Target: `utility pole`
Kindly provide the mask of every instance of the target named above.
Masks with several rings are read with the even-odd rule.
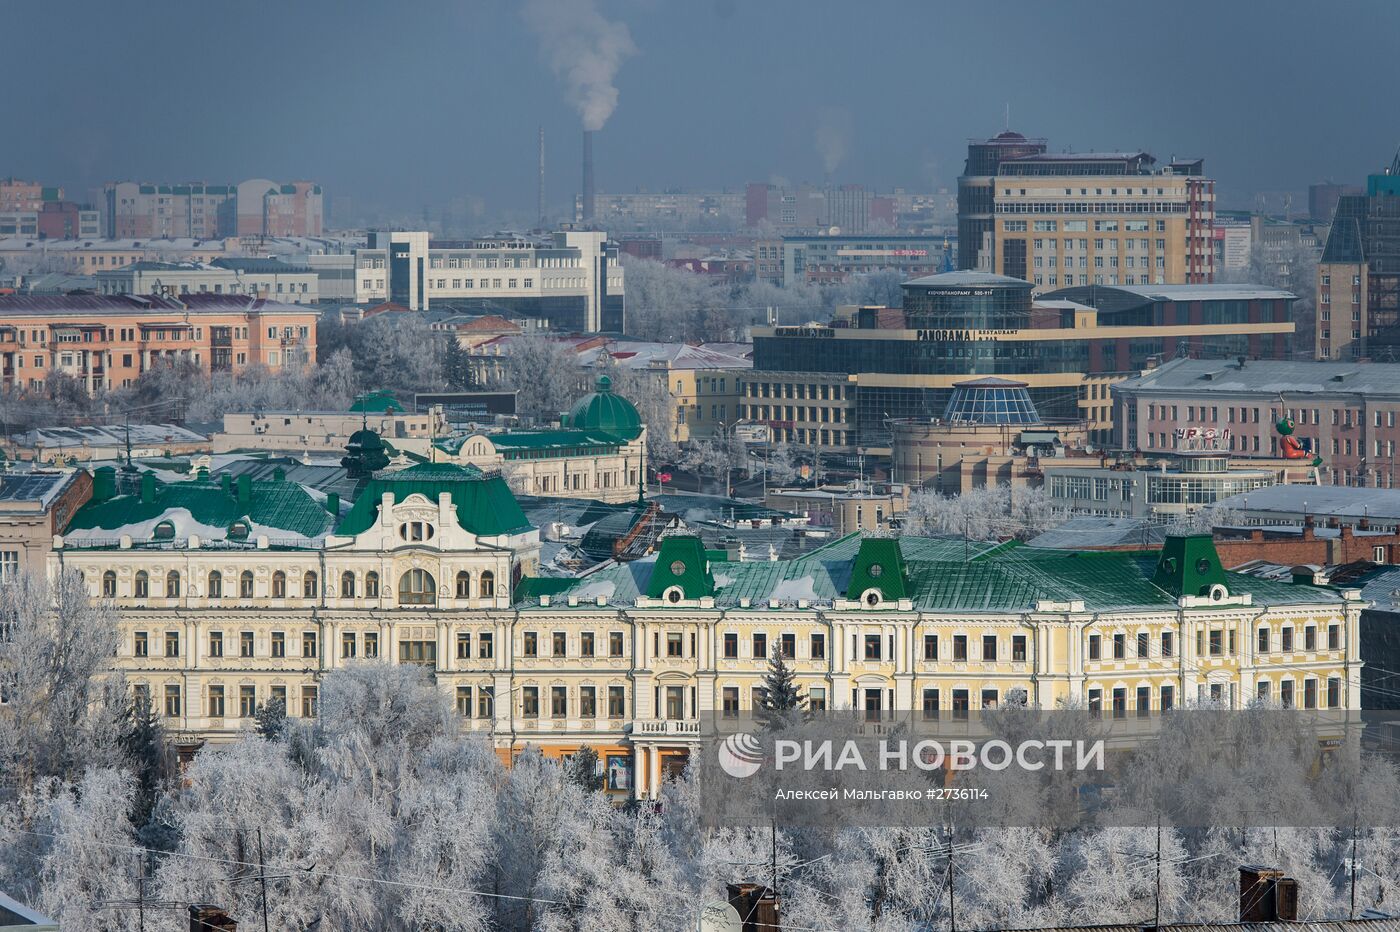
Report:
[[[259,862],[259,877],[261,889],[261,908],[264,932],[269,932],[266,878],[264,863],[263,848],[260,828],[257,828],[257,842]]]
[[[1154,912],[1154,928],[1160,928],[1161,868],[1161,850],[1162,832],[1161,817],[1159,813],[1157,824],[1155,867],[1156,876],[1155,881]]]
[[[957,932],[954,893],[954,849],[951,825],[947,832],[948,861],[947,876],[950,928],[950,932]]]
[[[1356,915],[1356,878],[1357,870],[1356,857],[1357,835],[1357,816],[1354,808],[1353,831],[1351,842],[1350,873],[1350,918],[1355,921]]]

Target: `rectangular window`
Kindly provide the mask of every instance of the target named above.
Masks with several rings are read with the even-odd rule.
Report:
[[[1304,690],[1303,707],[1306,709],[1313,709],[1317,708],[1317,679],[1307,679],[1304,683]]]
[[[1341,684],[1340,678],[1336,677],[1329,677],[1327,684],[1326,702],[1328,708],[1339,708],[1341,704],[1340,690]]]
[[[1126,659],[1126,642],[1125,635],[1121,633],[1115,633],[1112,637],[1113,660],[1120,660]]]
[[[995,662],[997,659],[997,636],[993,635],[984,635],[982,641],[982,660],[985,662]]]
[[[280,631],[271,633],[271,656],[275,658],[280,658],[285,657],[285,633]]]
[[[1316,651],[1316,628],[1312,625],[1306,625],[1304,632],[1304,650],[1309,652]]]
[[[1102,691],[1099,689],[1090,689],[1088,692],[1088,707],[1090,714],[1096,716],[1101,715],[1102,709]]]
[[[1089,636],[1088,651],[1089,660],[1093,661],[1097,661],[1101,659],[1101,636],[1096,634]]]
[[[967,655],[967,635],[953,635],[953,658],[954,662],[966,662],[968,658]],[[956,690],[954,695],[956,699]]]
[[[558,658],[566,657],[567,652],[567,638],[565,632],[556,631],[552,633],[552,656]]]
[[[478,708],[477,717],[483,719],[490,719],[494,718],[494,686],[482,686],[478,691]]]
[[[864,637],[863,648],[863,659],[867,661],[877,661],[881,659],[881,649],[882,639],[880,635],[876,634],[866,634]]]
[[[538,632],[528,631],[523,633],[523,644],[522,655],[525,657],[538,657]]]
[[[1280,702],[1284,708],[1294,708],[1294,684],[1292,680],[1283,680],[1280,684]]]
[[[353,659],[356,657],[357,645],[357,638],[355,632],[344,632],[342,635],[342,659]]]
[[[455,692],[455,698],[456,710],[459,716],[466,718],[470,718],[473,712],[472,691],[472,686],[457,686]]]
[[[181,714],[181,687],[175,684],[165,685],[164,692],[164,712],[167,718],[178,718]]]
[[[180,636],[178,631],[168,631],[165,633],[164,646],[164,654],[167,658],[180,657]]]
[[[808,709],[812,711],[825,711],[827,708],[826,691],[825,687],[812,687],[808,689]]]
[[[580,656],[587,658],[591,658],[595,656],[595,637],[594,632],[582,632],[580,636]]]
[[[616,658],[622,657],[624,648],[623,639],[623,632],[619,631],[614,631],[609,633],[609,656]]]
[[[141,631],[134,634],[134,641],[133,656],[138,657],[145,657],[149,656],[148,632]]]
[[[1328,627],[1328,650],[1335,651],[1340,649],[1340,626],[1336,624],[1330,624]]]
[[[318,713],[318,687],[313,685],[306,685],[301,688],[301,699],[302,703],[301,714],[303,718],[315,718]]]
[[[526,718],[538,718],[539,714],[539,702],[538,687],[532,686],[522,687],[522,715]]]
[[[810,637],[810,656],[812,660],[825,659],[825,635],[822,633],[813,633]]]
[[[568,713],[567,691],[567,687],[563,686],[553,686],[551,689],[551,717],[556,718],[566,718]]]
[[[1136,687],[1135,696],[1135,710],[1138,717],[1145,717],[1149,715],[1151,710],[1150,703],[1150,687],[1144,686]]]
[[[254,633],[251,631],[240,631],[239,656],[245,658],[250,658],[254,656]]]
[[[315,658],[317,655],[317,647],[318,639],[316,631],[304,631],[302,641],[302,656],[305,658]]]
[[[1164,712],[1171,710],[1174,706],[1174,685],[1164,685],[1160,687],[1159,696],[1160,710]]]
[[[952,711],[954,719],[966,720],[969,716],[969,691],[966,689],[954,689],[952,692]]]
[[[1138,632],[1136,640],[1136,657],[1140,659],[1146,659],[1149,655],[1149,632]]]
[[[241,718],[249,718],[254,716],[256,712],[256,690],[254,686],[250,685],[242,685],[239,689],[239,713]]]
[[[477,638],[479,659],[489,659],[493,658],[494,645],[493,640],[493,634],[490,632],[480,632]]]
[[[934,661],[938,660],[938,636],[933,634],[925,634],[923,640],[923,659],[926,661]]]
[[[1121,687],[1117,687],[1112,690],[1112,714],[1114,718],[1124,718],[1126,715],[1126,689]]]
[[[767,658],[767,638],[766,633],[757,632],[752,635],[752,655],[754,659]]]
[[[1160,638],[1161,650],[1161,656],[1168,659],[1174,655],[1174,650],[1173,633],[1169,631],[1163,631]]]
[[[792,659],[796,657],[795,648],[795,634],[791,633],[780,633],[779,647],[781,656],[786,659]]]
[[[998,704],[998,691],[995,689],[983,689],[980,694],[981,708],[986,709],[996,708]]]
[[[456,658],[460,660],[470,659],[471,655],[471,634],[467,632],[458,632],[456,636]]]
[[[1026,636],[1022,635],[1014,635],[1012,641],[1012,660],[1018,662],[1024,662],[1027,658],[1027,645]]]
[[[670,658],[681,658],[684,654],[683,634],[679,632],[668,632],[666,636],[666,656]],[[785,639],[791,635],[784,635]],[[791,654],[785,654],[785,656],[791,656]]]
[[[739,699],[739,691],[737,687],[724,687],[722,690],[722,716],[726,718],[732,718],[736,717],[740,714]]]
[[[404,640],[399,642],[399,663],[409,663],[432,667],[436,667],[436,654],[437,642],[433,640]]]
[[[1222,629],[1211,629],[1209,632],[1209,655],[1213,657],[1221,656],[1223,651]]]
[[[1294,649],[1293,636],[1293,628],[1290,626],[1286,626],[1281,629],[1281,650],[1284,652],[1290,652]]]
[[[208,705],[208,714],[210,718],[223,718],[225,709],[225,696],[223,685],[209,686]]]
[[[597,709],[596,706],[596,687],[592,686],[582,686],[579,691],[580,699],[580,717],[584,719],[592,719],[596,718]]]
[[[222,631],[211,631],[209,634],[209,656],[215,658],[221,658],[223,655],[223,638]]]
[[[608,686],[608,717],[614,719],[624,718],[625,713],[625,686]]]
[[[940,691],[935,688],[925,688],[922,693],[922,715],[925,720],[935,720],[939,717],[940,705]]]
[[[739,657],[738,638],[738,634],[734,632],[725,632],[722,638],[722,651],[724,659],[735,659]]]
[[[1256,652],[1262,654],[1268,653],[1270,649],[1270,633],[1267,627],[1258,629],[1257,634],[1257,641]]]

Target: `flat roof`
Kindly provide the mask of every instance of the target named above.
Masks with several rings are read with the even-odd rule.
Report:
[[[1366,518],[1372,521],[1400,521],[1400,489],[1387,489],[1321,485],[1277,485],[1264,487],[1229,497],[1217,502],[1218,506],[1245,512],[1275,512],[1289,514],[1305,514],[1324,518],[1329,517]]]
[[[1400,363],[1367,363],[1291,360],[1247,360],[1242,367],[1236,360],[1178,358],[1114,386],[1114,392],[1149,392],[1284,395],[1285,399],[1302,395],[1343,395],[1348,394],[1400,396]]]

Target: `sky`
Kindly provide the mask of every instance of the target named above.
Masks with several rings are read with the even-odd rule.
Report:
[[[1244,206],[1259,192],[1298,191],[1321,179],[1358,183],[1390,161],[1400,141],[1396,99],[1400,4],[1299,0],[1131,4],[1070,0],[987,3],[879,0],[479,0],[173,2],[169,0],[6,0],[0,7],[9,90],[0,99],[0,173],[64,185],[78,199],[109,180],[232,182],[255,177],[318,180],[331,200],[409,217],[450,202],[475,206],[486,217],[535,214],[538,127],[546,131],[548,199],[560,212],[579,187],[580,109],[571,102],[569,56],[596,52],[590,28],[608,38],[616,65],[616,106],[595,141],[599,191],[741,188],[748,181],[860,182],[881,190],[950,188],[961,170],[967,138],[1011,129],[1048,139],[1052,150],[1145,149],[1160,157],[1202,155],[1224,202]]]

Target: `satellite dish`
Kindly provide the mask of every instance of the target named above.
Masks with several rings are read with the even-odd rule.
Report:
[[[840,235],[841,231],[840,226],[831,226],[828,231],[829,236],[836,236]]]
[[[708,905],[702,909],[697,926],[698,932],[742,932],[742,921],[736,909],[728,903],[721,902]]]

